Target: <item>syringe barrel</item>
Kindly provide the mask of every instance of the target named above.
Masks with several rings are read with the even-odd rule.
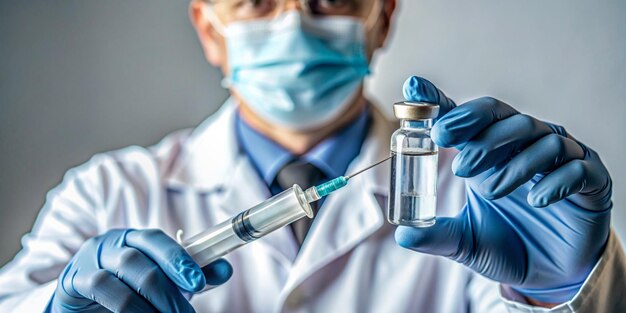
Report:
[[[240,213],[234,217],[194,236],[181,243],[193,259],[202,267],[207,265],[237,248],[264,236],[305,216],[312,218],[313,213],[310,205],[307,201],[304,193],[298,185],[294,186],[274,196],[251,208]]]

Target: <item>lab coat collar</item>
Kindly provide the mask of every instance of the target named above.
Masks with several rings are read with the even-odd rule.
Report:
[[[169,187],[185,189],[191,188],[201,192],[222,191],[233,179],[233,171],[244,157],[236,139],[235,124],[236,105],[233,99],[228,99],[219,110],[192,131],[184,146],[172,171],[164,179]]]

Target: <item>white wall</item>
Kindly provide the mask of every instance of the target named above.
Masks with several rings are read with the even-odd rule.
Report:
[[[621,238],[626,239],[626,171],[624,160],[626,151],[626,1],[618,0],[587,1],[581,0],[537,0],[515,1],[481,0],[400,0],[398,21],[388,49],[379,55],[374,69],[375,75],[369,82],[370,93],[389,110],[391,103],[402,98],[401,87],[405,79],[411,75],[419,75],[429,79],[459,103],[479,96],[488,95],[501,99],[523,112],[564,126],[577,138],[598,152],[612,175],[614,186],[614,200],[613,223]]]
[[[213,111],[226,95],[219,85],[220,74],[206,65],[187,18],[187,1],[157,0],[75,0],[53,1],[0,1],[0,239],[0,265],[9,260],[19,248],[19,237],[29,230],[49,188],[57,184],[67,169],[88,159],[94,153],[132,144],[149,145],[172,130],[196,124]],[[614,222],[622,237],[626,239],[626,170],[621,161],[625,154],[626,44],[626,1],[540,0],[515,1],[481,0],[468,1],[434,0],[401,0],[396,30],[389,47],[378,59],[371,89],[386,106],[401,97],[401,85],[407,76],[417,74],[428,77],[458,101],[481,95],[493,95],[509,102],[521,111],[567,126],[570,131],[601,153],[613,176],[615,200]]]
[[[0,1],[0,239],[0,265],[10,260],[20,247],[20,237],[30,229],[48,190],[59,183],[66,169],[84,162],[95,153],[134,144],[151,145],[171,131],[196,125],[217,108],[227,95],[220,85],[220,76],[217,70],[211,68],[203,58],[202,53],[187,16],[187,0],[59,0]]]

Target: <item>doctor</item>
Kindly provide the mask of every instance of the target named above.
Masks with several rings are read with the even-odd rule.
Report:
[[[200,269],[171,237],[179,228],[191,236],[297,183],[307,186],[363,167],[388,156],[390,136],[399,124],[387,120],[363,95],[362,82],[375,51],[384,45],[392,23],[396,0],[221,0],[211,1],[191,0],[190,15],[209,63],[221,68],[232,96],[215,115],[193,130],[174,133],[152,148],[131,147],[94,156],[88,163],[68,171],[61,185],[51,191],[31,233],[24,237],[22,251],[0,273],[0,311],[5,312],[371,312],[591,312],[625,312],[626,258],[614,233],[610,230],[611,178],[596,153],[558,126],[530,117],[493,98],[480,98],[458,106],[426,79],[411,76],[402,88],[406,99],[437,103],[443,108],[431,135],[440,146],[438,217],[436,224],[428,228],[391,227],[384,218],[389,169],[384,165],[367,172],[324,200],[311,224],[301,220]]]

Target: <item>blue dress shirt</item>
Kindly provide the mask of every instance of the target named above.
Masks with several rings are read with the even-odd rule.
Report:
[[[283,191],[275,181],[276,176],[282,167],[291,162],[298,159],[306,161],[317,167],[329,179],[344,175],[351,161],[359,154],[370,124],[370,110],[367,106],[354,121],[319,143],[303,155],[297,156],[287,150],[274,141],[255,130],[242,119],[238,113],[236,120],[236,133],[240,148],[249,158],[260,176],[265,182],[273,195]],[[310,186],[300,186],[305,189]]]

